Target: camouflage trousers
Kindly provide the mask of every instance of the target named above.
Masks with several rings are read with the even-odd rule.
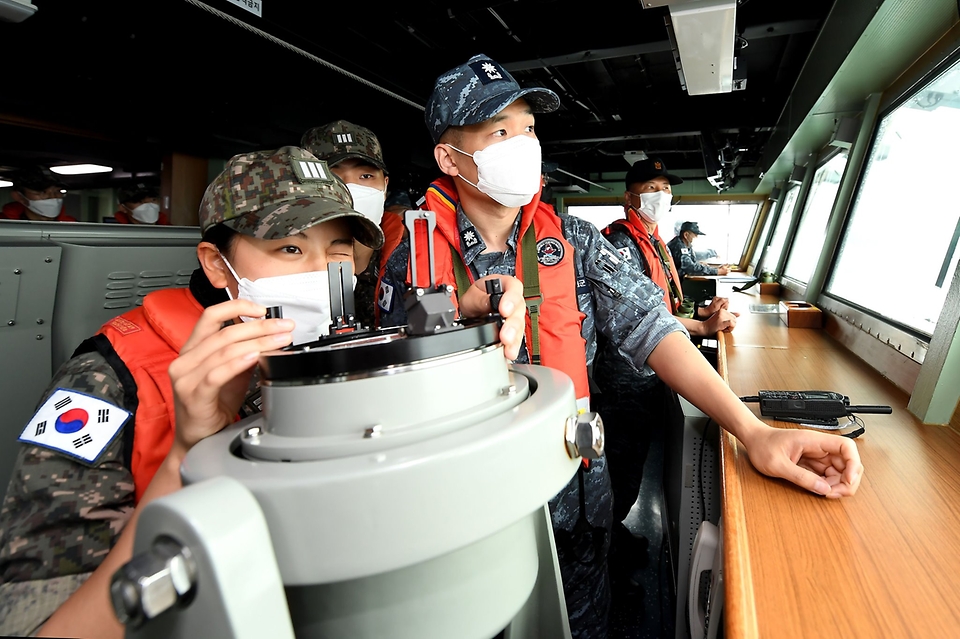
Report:
[[[589,469],[581,469],[561,491],[549,503],[568,615],[573,639],[603,639],[607,637],[608,620],[611,598],[607,561],[612,524],[612,495],[610,491],[610,483],[605,458],[591,462]]]

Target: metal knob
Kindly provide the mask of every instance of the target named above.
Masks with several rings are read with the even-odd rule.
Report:
[[[197,568],[190,551],[172,539],[165,537],[157,540],[150,550],[134,557],[117,571],[113,576],[110,589],[115,612],[120,622],[131,628],[136,628],[176,605],[185,605],[192,597],[196,582]]]
[[[570,458],[581,457],[588,459],[596,459],[603,455],[604,449],[604,432],[602,419],[598,413],[588,412],[567,419],[565,431],[565,442]]]

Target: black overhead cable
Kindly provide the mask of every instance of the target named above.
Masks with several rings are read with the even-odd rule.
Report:
[[[247,23],[197,0],[184,0],[189,3],[248,31],[266,39],[323,66],[339,73],[363,85],[380,92],[421,111],[425,111],[425,107],[351,72],[340,67]]]

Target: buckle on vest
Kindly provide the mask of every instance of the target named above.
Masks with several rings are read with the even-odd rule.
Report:
[[[542,303],[544,299],[542,295],[524,297],[527,309],[530,314],[539,314],[539,308]]]

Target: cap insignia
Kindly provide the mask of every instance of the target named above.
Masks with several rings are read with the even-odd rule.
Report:
[[[487,60],[469,64],[470,67],[484,85],[488,84],[495,81],[501,81],[505,79],[503,70],[493,61]]]
[[[294,170],[297,175],[300,182],[316,181],[327,182],[331,181],[329,169],[325,161],[312,161],[296,160],[292,162]]]

